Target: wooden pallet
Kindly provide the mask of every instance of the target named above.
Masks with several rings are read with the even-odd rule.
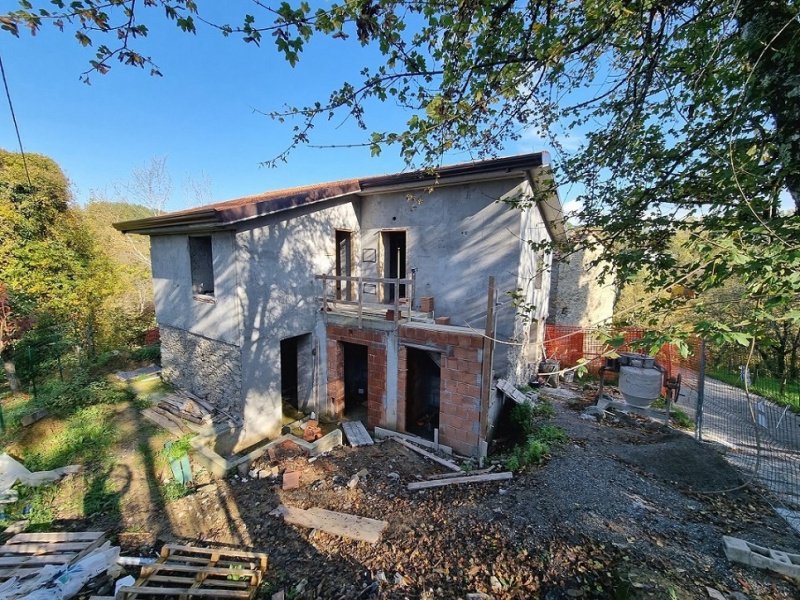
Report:
[[[161,556],[157,562],[143,567],[139,578],[133,586],[122,586],[117,597],[125,600],[172,597],[187,598],[197,597],[212,598],[252,598],[261,582],[267,568],[267,555],[230,549],[209,549],[169,544],[162,548]]]
[[[349,442],[352,447],[356,447],[372,445],[375,444],[361,421],[346,421],[341,423],[341,427]]]
[[[102,544],[105,537],[104,532],[56,532],[52,533],[21,533],[14,536],[0,547],[0,582],[15,576],[22,578],[36,574],[46,565],[63,565],[72,564]]]

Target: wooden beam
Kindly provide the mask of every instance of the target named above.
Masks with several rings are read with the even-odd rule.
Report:
[[[463,471],[459,473],[449,473],[430,475],[426,476],[425,479],[430,480],[450,479],[455,477],[470,476],[475,476],[484,474],[492,472],[494,468],[483,469],[474,471],[466,472]]]
[[[481,386],[480,434],[479,436],[480,440],[487,440],[488,432],[488,416],[491,384],[495,329],[494,316],[495,294],[495,278],[491,275],[488,280],[487,307],[487,311],[483,349],[482,362]]]
[[[462,472],[461,467],[453,462],[439,457],[410,443],[404,439],[397,437],[393,440],[411,450],[453,471]]]
[[[512,472],[501,472],[499,473],[490,473],[482,475],[474,476],[455,477],[446,479],[441,479],[409,483],[407,487],[409,491],[459,484],[480,483],[494,481],[505,480],[513,478]]]
[[[439,444],[437,448],[436,443],[420,437],[402,433],[375,426],[374,430],[374,434],[377,439],[392,439],[399,438],[404,439],[413,443],[419,445],[437,450],[449,455],[453,454],[452,448],[441,444]]]

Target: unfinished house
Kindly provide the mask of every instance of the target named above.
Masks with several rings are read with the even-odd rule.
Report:
[[[321,418],[362,420],[366,424],[438,439],[463,454],[477,455],[490,437],[500,403],[492,384],[499,377],[525,382],[542,341],[550,284],[550,254],[536,243],[564,236],[560,207],[544,152],[443,167],[434,172],[412,172],[340,181],[282,190],[116,225],[120,231],[150,235],[157,320],[161,329],[163,376],[240,419],[239,445],[243,447],[279,433],[285,412],[317,412]],[[519,317],[518,308],[525,308],[531,318]]]

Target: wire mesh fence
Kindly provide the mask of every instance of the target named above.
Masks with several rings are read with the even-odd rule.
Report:
[[[755,480],[773,493],[789,519],[800,528],[800,515],[792,516],[792,511],[800,511],[800,378],[797,371],[796,357],[770,356],[775,354],[774,348],[763,348],[757,351],[732,346],[710,347],[698,339],[689,339],[689,356],[683,356],[674,345],[664,345],[656,355],[656,360],[670,378],[681,374],[682,384],[677,408],[686,413],[695,424],[695,434],[698,440],[723,444],[727,460],[742,470],[745,478]],[[615,350],[602,340],[608,338],[591,329],[549,325],[546,331],[545,351],[548,357],[559,360],[561,368],[575,366],[583,358],[590,373],[597,374],[609,352],[630,350],[632,343],[644,334],[643,330],[627,328],[614,333],[624,336],[625,344]]]

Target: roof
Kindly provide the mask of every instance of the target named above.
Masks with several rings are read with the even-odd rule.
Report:
[[[116,223],[112,226],[120,231],[153,235],[225,228],[242,221],[350,195],[364,196],[391,189],[451,184],[471,180],[486,180],[517,176],[523,177],[535,169],[548,165],[547,152],[534,153],[451,165],[432,170],[422,170],[361,178],[335,181],[272,191],[147,218]],[[559,206],[560,215],[560,204],[555,197],[555,204]]]

